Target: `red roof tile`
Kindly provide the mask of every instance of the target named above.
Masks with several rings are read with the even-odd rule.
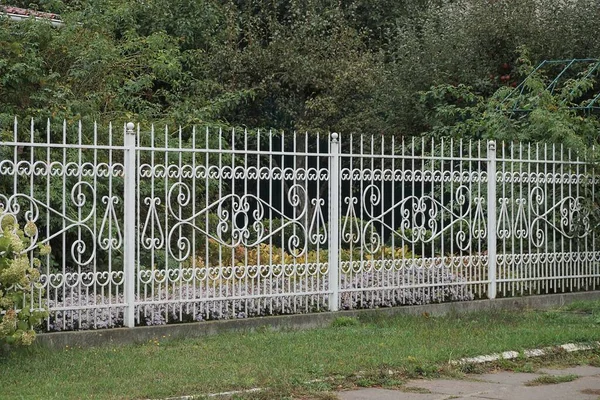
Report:
[[[0,6],[0,11],[4,13],[17,15],[30,16],[49,19],[60,20],[60,16],[57,14],[36,11],[32,10],[9,6]]]

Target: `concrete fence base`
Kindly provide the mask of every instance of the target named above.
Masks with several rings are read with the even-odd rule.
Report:
[[[295,330],[328,327],[338,316],[357,317],[377,315],[391,316],[400,315],[423,315],[440,316],[453,313],[465,313],[489,310],[502,310],[547,309],[560,307],[576,301],[600,299],[600,291],[585,292],[483,300],[386,308],[353,310],[309,314],[287,315],[230,320],[223,320],[155,326],[82,331],[74,331],[39,334],[37,338],[37,345],[57,349],[68,347],[88,347],[108,345],[120,345],[142,343],[155,339],[166,337],[171,339],[199,337],[227,332],[244,331],[252,331],[261,329],[284,330]]]

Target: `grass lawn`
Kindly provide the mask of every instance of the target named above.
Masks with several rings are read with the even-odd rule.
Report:
[[[600,302],[586,302],[558,310],[544,311],[483,312],[434,318],[424,315],[419,317],[403,316],[390,317],[374,316],[359,320],[340,318],[330,328],[299,331],[278,332],[268,331],[231,333],[197,339],[171,340],[167,338],[138,345],[81,349],[68,348],[53,351],[34,347],[0,357],[0,398],[15,399],[118,399],[161,398],[180,395],[192,395],[258,387],[280,387],[292,393],[310,380],[331,377],[339,383],[359,373],[363,376],[375,376],[382,371],[401,371],[402,376],[435,376],[453,359],[509,350],[518,350],[576,342],[600,341]]]

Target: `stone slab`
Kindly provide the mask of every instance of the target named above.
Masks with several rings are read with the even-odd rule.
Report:
[[[508,385],[522,385],[527,382],[532,380],[540,376],[540,374],[534,373],[523,373],[504,371],[499,371],[501,372],[483,374],[473,375],[469,377],[475,380],[486,382],[496,383]]]
[[[338,398],[341,400],[440,400],[444,398],[438,394],[429,394],[405,392],[398,390],[393,390],[377,388],[367,388],[363,389],[355,390],[337,393]]]
[[[565,375],[572,374],[577,375],[581,377],[594,376],[600,376],[600,367],[586,366],[578,366],[574,367],[565,368],[557,369],[541,369],[537,372],[553,375]]]
[[[508,387],[504,391],[487,393],[484,398],[492,400],[598,400],[598,394],[585,394],[581,390],[589,389],[587,384],[580,388],[578,385],[555,384],[553,385],[545,385],[533,387],[518,386]]]
[[[574,381],[554,386],[561,386],[570,390],[574,392],[580,393],[580,395],[588,394],[592,399],[597,400],[600,396],[600,377],[596,376],[587,376],[578,379]],[[579,397],[571,397],[571,399],[577,398]]]
[[[528,387],[524,383],[540,375],[538,374],[527,374],[500,372],[495,374],[477,375],[470,378],[477,377],[479,381],[441,379],[437,380],[417,380],[409,381],[406,386],[429,390],[432,397],[421,397],[428,400],[433,399],[438,400],[467,398],[472,399],[509,400],[598,400],[600,395],[600,376],[592,375],[579,378],[574,381],[557,384],[552,384]],[[369,398],[373,400],[404,399],[404,397],[376,397],[377,393],[373,392]],[[574,368],[570,371],[578,371],[589,374],[596,371],[588,369],[578,369]],[[355,400],[351,396],[344,399]],[[489,380],[481,381],[481,377]]]
[[[457,396],[484,396],[489,397],[490,394],[505,391],[509,388],[515,386],[490,382],[473,381],[465,380],[457,380],[439,379],[437,380],[413,380],[408,382],[405,386],[419,388],[428,390],[433,393]]]

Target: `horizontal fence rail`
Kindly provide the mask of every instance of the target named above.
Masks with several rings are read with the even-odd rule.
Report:
[[[10,129],[0,128],[0,221],[8,215],[23,225],[34,223],[38,229],[28,237],[31,263],[40,258],[41,283],[35,285],[33,300],[22,308],[49,308],[50,314],[44,328],[49,331],[145,325],[361,308],[369,308],[596,289],[600,278],[600,254],[595,247],[598,230],[598,207],[594,196],[598,180],[594,167],[556,145],[412,139],[402,141],[386,137],[294,134],[215,129],[141,127],[130,123],[120,128],[32,122],[23,127],[16,121]],[[39,245],[50,245],[50,254],[39,257]]]

